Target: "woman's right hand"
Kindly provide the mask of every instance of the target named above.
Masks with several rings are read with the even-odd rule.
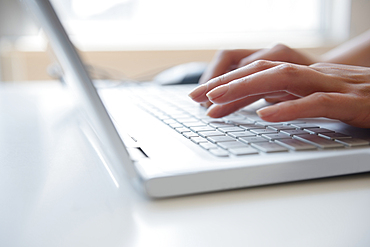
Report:
[[[282,101],[278,104],[274,104],[258,110],[257,113],[263,120],[271,122],[283,122],[303,118],[323,117],[338,120],[351,125],[364,128],[370,128],[370,68],[366,67],[327,63],[318,63],[307,66],[281,62],[275,62],[260,60],[213,79],[193,90],[189,95],[196,102],[212,101],[214,103],[207,113],[210,117],[218,118],[226,116],[260,99],[268,97],[272,94],[279,94],[284,93],[293,97]]]

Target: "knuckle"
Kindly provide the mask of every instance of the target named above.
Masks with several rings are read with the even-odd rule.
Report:
[[[285,64],[278,65],[276,68],[279,72],[287,76],[296,76],[299,72],[299,67],[297,65],[288,63],[283,63]]]
[[[223,84],[227,81],[227,77],[226,74],[222,74],[224,75],[219,76],[219,81],[222,85]]]
[[[328,63],[320,62],[318,63],[314,63],[316,64],[309,65],[309,67],[314,68],[323,68],[329,66],[327,65],[331,65]]]
[[[253,62],[249,65],[259,70],[263,70],[267,68],[271,67],[271,62],[266,60],[258,60]]]
[[[275,60],[285,62],[297,61],[298,57],[296,56],[298,56],[296,51],[285,45],[281,44],[277,44],[272,48],[271,52],[274,57]]]
[[[370,85],[369,85],[366,83],[362,83],[355,86],[355,94],[361,97],[368,97],[370,94]]]
[[[330,106],[333,100],[333,96],[329,94],[321,92],[317,92],[317,93],[312,94],[313,99],[321,105],[324,106]]]
[[[226,74],[223,74],[211,80],[207,83],[207,86],[212,88],[219,85],[224,84],[227,82],[227,78]]]
[[[279,43],[275,45],[274,45],[272,49],[272,50],[279,51],[290,51],[291,49],[291,48],[283,44]]]

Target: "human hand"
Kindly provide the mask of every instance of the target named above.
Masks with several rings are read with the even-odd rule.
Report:
[[[288,121],[299,118],[322,117],[337,119],[354,126],[370,128],[370,68],[326,63],[319,63],[307,66],[281,62],[274,62],[261,60],[215,78],[199,86],[188,95],[197,102],[205,102],[209,100],[214,104],[208,111],[208,115],[215,118],[225,116],[260,99],[283,93],[283,102],[263,108],[257,111],[258,115],[264,120],[273,122]]]
[[[281,44],[279,44],[269,49],[247,50],[224,50],[217,53],[205,72],[203,74],[199,81],[200,84],[204,84],[211,79],[231,71],[249,64],[255,61],[260,60],[267,60],[274,61],[287,62],[304,65],[309,65],[315,63],[315,59],[288,47]],[[280,97],[274,97],[276,98],[266,99],[272,102],[280,101]],[[209,107],[212,103],[208,101],[202,103],[203,106]],[[282,95],[283,99],[286,95]]]

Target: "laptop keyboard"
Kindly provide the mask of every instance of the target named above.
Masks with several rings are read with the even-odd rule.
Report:
[[[218,119],[211,118],[205,115],[206,110],[197,103],[190,100],[187,95],[190,90],[190,87],[163,87],[159,89],[158,87],[138,87],[140,93],[136,94],[140,107],[160,120],[169,127],[188,140],[214,155],[220,157],[251,155],[263,153],[288,152],[311,150],[317,150],[335,148],[347,148],[370,145],[368,141],[356,138],[340,133],[312,124],[301,121],[294,121],[277,123],[265,122],[253,113],[242,109],[228,116]]]

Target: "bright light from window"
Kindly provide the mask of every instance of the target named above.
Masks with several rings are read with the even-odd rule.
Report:
[[[72,9],[78,17],[87,18],[92,16],[101,14],[110,9],[115,7],[120,4],[129,2],[132,0],[107,0],[101,1],[81,0],[75,0],[71,2],[72,8]]]
[[[302,44],[317,41],[322,27],[322,0],[308,0],[304,1],[290,0],[229,0],[225,1],[203,0],[109,0],[53,0],[54,5],[78,44],[86,49],[104,44],[105,49],[152,49],[215,49],[228,47],[263,46],[272,42],[301,42]]]

